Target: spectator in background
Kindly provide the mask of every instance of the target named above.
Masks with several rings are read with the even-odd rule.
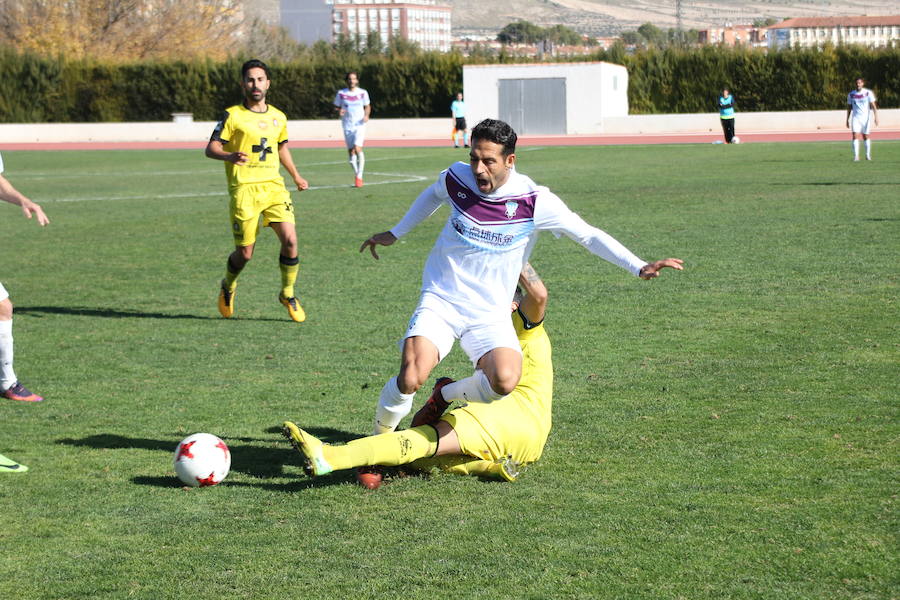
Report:
[[[734,119],[734,99],[729,90],[726,86],[722,91],[718,101],[718,105],[725,141],[725,143],[732,143],[735,136]]]

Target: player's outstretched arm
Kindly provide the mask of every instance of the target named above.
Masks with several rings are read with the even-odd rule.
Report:
[[[15,189],[9,181],[0,174],[0,199],[15,205],[20,206],[24,215],[30,219],[36,215],[38,224],[42,226],[49,224],[49,220],[41,207]]]
[[[391,245],[398,239],[389,231],[378,233],[379,234],[374,234],[363,243],[359,251],[362,252],[368,247],[373,257],[377,260],[380,258],[376,251],[376,246],[380,245],[385,246]]]
[[[660,260],[644,265],[639,272],[639,277],[646,280],[658,277],[662,268],[672,268],[678,270],[683,270],[683,260],[676,258],[668,258],[666,259]]]

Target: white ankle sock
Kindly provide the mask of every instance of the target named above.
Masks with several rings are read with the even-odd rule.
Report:
[[[477,370],[472,376],[446,385],[441,390],[441,394],[445,401],[450,402],[457,400],[463,400],[467,402],[481,402],[488,403],[498,399],[503,396],[492,389],[488,379],[482,370]]]
[[[2,320],[0,323],[0,391],[4,391],[16,383],[17,379],[13,369],[13,349],[12,320]]]
[[[393,377],[386,382],[381,392],[375,415],[373,435],[391,432],[395,429],[401,420],[411,411],[415,394],[402,394],[397,384],[396,377]]]

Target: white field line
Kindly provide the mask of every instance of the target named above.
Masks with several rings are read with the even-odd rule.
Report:
[[[90,172],[80,171],[73,173],[18,173],[14,176],[16,180],[28,179],[33,180],[76,178],[87,177],[91,178],[112,176],[110,172]],[[143,172],[137,173],[137,175],[170,176],[213,174],[218,175],[222,174],[223,170],[221,166],[212,165],[212,168],[188,170],[178,170]],[[338,161],[314,162],[304,162],[294,161],[299,171],[306,167],[341,165],[348,164],[348,159]],[[418,158],[414,156],[397,156],[393,157],[367,158],[366,163],[381,161],[408,160]],[[128,177],[136,174],[132,173]]]
[[[223,189],[222,191],[194,193],[192,192],[126,196],[104,196],[55,198],[41,198],[41,204],[48,203],[77,202],[106,201],[147,200],[160,200],[207,197],[227,197],[227,191]],[[366,182],[365,186],[384,185],[425,181],[430,177],[399,173],[389,173],[371,172],[368,174],[398,178],[386,181]],[[329,189],[352,188],[352,184],[343,184],[339,185],[310,186],[307,191]],[[294,190],[290,191],[298,193]]]

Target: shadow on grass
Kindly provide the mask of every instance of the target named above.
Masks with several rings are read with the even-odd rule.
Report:
[[[768,185],[777,186],[796,186],[798,185],[813,186],[892,186],[896,185],[896,182],[883,182],[861,181],[823,181],[819,182],[773,182]]]
[[[14,313],[33,315],[50,314],[110,318],[133,318],[166,319],[223,320],[221,316],[214,316],[170,313],[150,312],[104,308],[71,307],[35,306],[24,306],[16,304]],[[237,317],[229,320],[236,321],[281,322],[292,322],[282,318],[243,318]]]
[[[296,451],[279,435],[277,439],[272,438],[222,437],[230,449],[232,456],[231,470],[262,479],[278,478],[293,475],[284,473],[284,466],[301,467],[301,461]],[[99,449],[139,449],[163,452],[173,456],[177,444],[185,436],[160,439],[129,437],[116,434],[98,434],[79,439],[65,438],[55,440],[56,444]],[[309,433],[328,441],[346,441],[358,437],[348,432],[329,428],[308,428]],[[336,475],[303,482],[303,487],[314,487],[339,484],[353,479],[353,472],[347,471]],[[137,477],[131,480],[140,485],[156,485],[160,487],[182,487],[176,477]],[[258,486],[275,490],[296,491],[298,485],[271,484]],[[271,444],[280,441],[285,442],[277,447],[266,447],[258,444]],[[280,434],[280,426],[265,430]]]

